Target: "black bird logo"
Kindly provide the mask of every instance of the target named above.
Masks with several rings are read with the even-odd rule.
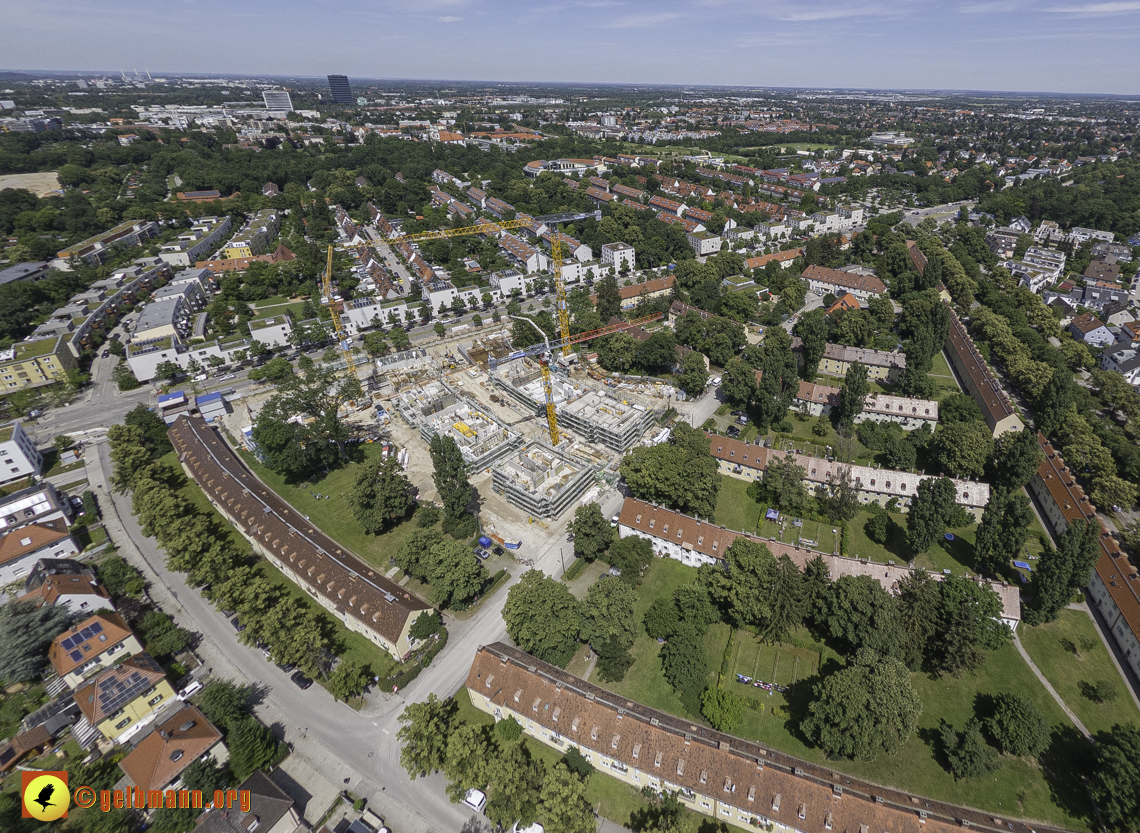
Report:
[[[57,806],[49,801],[55,790],[55,786],[49,783],[40,789],[38,796],[34,799],[34,803],[39,804],[45,812],[49,806]]]

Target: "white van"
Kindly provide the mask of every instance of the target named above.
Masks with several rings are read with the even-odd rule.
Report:
[[[466,794],[461,803],[476,812],[481,813],[486,805],[486,797],[484,793],[477,789],[471,789]]]

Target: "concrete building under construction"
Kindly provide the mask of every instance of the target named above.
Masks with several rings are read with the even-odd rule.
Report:
[[[516,453],[512,453],[493,468],[493,487],[505,496],[509,502],[537,517],[556,518],[572,507],[594,481],[594,467],[560,450],[555,450],[545,443],[532,443]]]
[[[396,399],[397,410],[408,423],[419,430],[421,436],[428,444],[435,435],[451,437],[456,443],[470,472],[489,467],[501,458],[522,445],[522,437],[497,421],[494,416],[477,404],[461,398],[444,383],[434,382],[427,385],[402,392]]]
[[[560,427],[569,429],[585,440],[624,453],[638,442],[653,421],[653,411],[644,405],[628,399],[621,399],[604,391],[594,391],[555,374],[552,385],[556,414]],[[529,366],[529,362],[515,362],[510,365],[509,375],[492,376],[494,383],[510,396],[537,413],[545,409],[544,396],[538,368]]]

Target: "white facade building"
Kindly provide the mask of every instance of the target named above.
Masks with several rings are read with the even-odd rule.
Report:
[[[196,220],[191,228],[160,248],[159,258],[174,267],[184,267],[193,266],[197,261],[207,259],[219,246],[232,227],[232,219],[227,215],[221,218],[206,217]]]
[[[697,257],[702,257],[715,254],[721,250],[723,239],[719,236],[706,231],[692,232],[687,234],[687,240]]]
[[[0,483],[6,483],[40,473],[43,463],[43,458],[32,441],[25,432],[19,420],[0,428]]]
[[[292,320],[286,314],[252,321],[248,325],[252,339],[272,348],[283,347],[290,344],[289,338],[292,331]]]
[[[623,242],[605,243],[601,248],[601,263],[603,267],[612,266],[619,272],[625,267],[632,271],[635,267],[635,248]]]

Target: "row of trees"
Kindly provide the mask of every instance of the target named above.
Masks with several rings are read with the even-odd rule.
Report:
[[[191,584],[205,587],[203,593],[221,607],[237,611],[246,627],[240,637],[247,642],[261,641],[269,646],[273,660],[282,664],[291,663],[330,681],[336,650],[340,648],[334,626],[322,610],[267,579],[251,557],[214,516],[198,509],[181,491],[185,481],[181,474],[159,458],[170,447],[160,420],[142,405],[121,425],[112,426],[108,436],[114,468],[111,478],[112,487],[122,493],[131,493],[133,510],[144,534],[154,537],[167,553],[167,568],[188,574]],[[357,673],[341,672],[337,679],[353,685],[332,693],[345,698],[359,695],[372,675],[357,666]],[[354,660],[345,660],[341,665],[356,666]]]
[[[509,717],[490,726],[465,722],[459,718],[457,704],[451,699],[439,700],[433,692],[425,702],[409,704],[399,717],[400,762],[413,780],[442,770],[448,781],[447,793],[453,802],[459,802],[472,789],[483,790],[488,797],[484,813],[493,824],[504,830],[515,824],[521,829],[539,821],[549,833],[591,833],[596,825],[593,812],[585,797],[586,781],[593,769],[575,750],[551,767],[531,754],[518,722]]]

